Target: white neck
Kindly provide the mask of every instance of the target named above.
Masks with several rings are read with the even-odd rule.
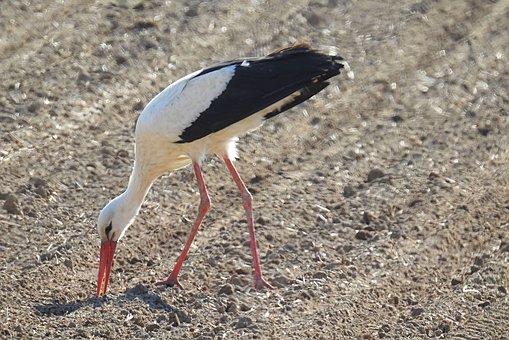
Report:
[[[126,190],[115,199],[114,199],[117,211],[117,217],[121,221],[117,221],[122,225],[127,227],[131,224],[138,212],[150,188],[157,176],[147,174],[144,170],[140,163],[135,161],[134,167]]]

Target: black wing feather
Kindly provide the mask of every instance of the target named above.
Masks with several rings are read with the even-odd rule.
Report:
[[[212,102],[208,109],[200,114],[199,118],[182,132],[180,143],[190,142],[204,137],[209,134],[219,131],[249,116],[258,112],[300,90],[300,95],[294,97],[292,101],[265,115],[265,118],[270,118],[308,99],[323,89],[328,85],[327,79],[339,74],[344,65],[339,62],[342,58],[338,56],[328,56],[310,49],[307,45],[298,45],[274,52],[263,58],[251,58],[232,61],[211,67],[202,71],[196,77],[227,66],[236,65],[235,73],[222,94]]]

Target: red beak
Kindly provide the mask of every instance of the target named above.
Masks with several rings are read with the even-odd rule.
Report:
[[[116,241],[106,240],[101,243],[100,256],[100,261],[98,277],[97,290],[97,295],[98,297],[106,293],[109,279],[113,263],[113,259],[117,243]]]

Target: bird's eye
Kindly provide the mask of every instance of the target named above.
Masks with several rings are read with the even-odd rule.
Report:
[[[105,233],[107,238],[109,239],[109,233],[111,232],[112,228],[112,222],[110,222],[110,223],[105,229]]]

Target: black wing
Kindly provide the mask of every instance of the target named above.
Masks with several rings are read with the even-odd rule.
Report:
[[[341,62],[342,58],[338,56],[328,56],[311,49],[306,45],[298,45],[274,52],[263,58],[250,58],[228,62],[208,68],[199,73],[196,77],[219,69],[227,66],[236,65],[235,73],[222,94],[216,98],[206,110],[200,114],[199,118],[182,132],[180,143],[191,142],[223,129],[249,116],[258,112],[298,91],[300,94],[278,109],[266,114],[264,118],[270,118],[308,99],[323,89],[328,85],[327,79],[339,74],[340,70],[343,66]]]

